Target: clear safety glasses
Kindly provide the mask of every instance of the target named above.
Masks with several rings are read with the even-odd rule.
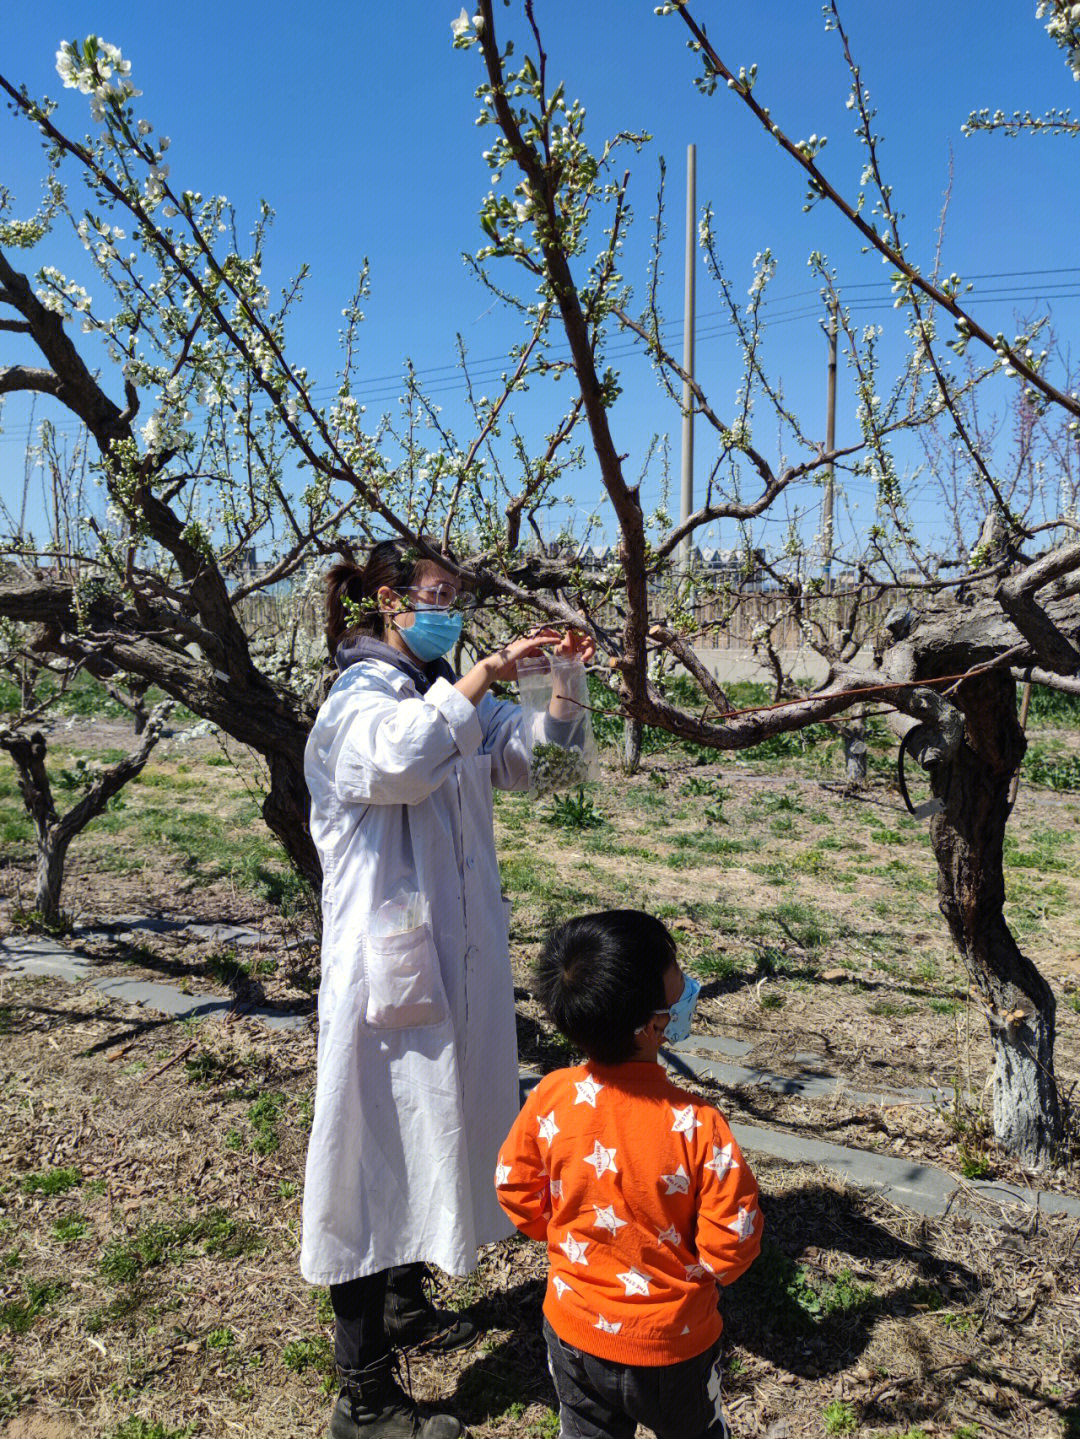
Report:
[[[467,613],[476,609],[478,604],[476,595],[467,591],[459,591],[454,585],[447,583],[440,583],[434,586],[413,586],[397,593],[410,596],[424,606],[437,610],[461,613]]]

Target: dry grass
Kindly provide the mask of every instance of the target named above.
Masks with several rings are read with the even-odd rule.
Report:
[[[313,1036],[271,1034],[246,1018],[181,1026],[64,983],[0,976],[4,1100],[0,1117],[0,1432],[7,1439],[49,1439],[73,1429],[106,1439],[320,1434],[326,1422],[329,1324],[326,1301],[297,1274],[300,1191],[313,1084]],[[796,1051],[813,1051],[839,1086],[828,1102],[781,1098],[758,1088],[714,1091],[732,1116],[939,1162],[959,1173],[973,1157],[1008,1178],[1012,1167],[988,1145],[979,1102],[990,1058],[984,1032],[936,911],[929,847],[882,778],[860,799],[837,795],[830,775],[805,766],[703,765],[660,755],[631,783],[610,772],[591,799],[606,821],[599,829],[561,829],[520,796],[501,797],[495,812],[506,883],[515,900],[513,934],[522,1058],[549,1069],[569,1058],[528,993],[528,966],[548,923],[580,909],[634,903],[665,914],[706,985],[701,1027],[753,1041],[752,1060],[781,1071]],[[729,1400],[738,1433],[793,1439],[822,1435],[1080,1437],[1080,1225],[1042,1216],[1031,1231],[954,1215],[932,1223],[838,1185],[826,1174],[762,1159],[757,1163],[768,1227],[766,1252],[744,1281],[725,1293]],[[280,865],[250,820],[252,772],[217,764],[214,746],[160,755],[110,825],[89,832],[73,851],[68,903],[87,917],[146,909],[256,925],[266,936],[232,981],[240,1001],[304,1002],[282,940],[305,926],[299,911],[285,928],[275,901],[288,894]],[[539,1246],[514,1241],[492,1248],[470,1280],[443,1284],[444,1300],[469,1309],[488,1330],[481,1346],[451,1363],[411,1363],[415,1391],[460,1413],[478,1439],[542,1439],[557,1432],[538,1325],[545,1267]],[[1067,1087],[1080,1075],[1076,989],[1080,961],[1080,797],[1022,787],[1008,874],[1013,923],[1060,998],[1059,1076]],[[230,957],[176,935],[130,935],[90,945],[103,969],[220,990]],[[971,1101],[961,1129],[947,1112],[851,1104],[843,1087],[956,1082]],[[7,770],[0,768],[0,824],[6,825],[0,916],[25,892],[30,868]],[[57,762],[98,745],[90,730],[75,728]],[[155,1071],[194,1040],[194,1049],[155,1078]]]

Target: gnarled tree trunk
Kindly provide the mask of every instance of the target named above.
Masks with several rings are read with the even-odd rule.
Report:
[[[624,721],[621,760],[622,770],[628,775],[633,775],[639,772],[644,724],[639,719],[628,718]]]
[[[82,798],[62,815],[57,811],[46,767],[47,743],[41,731],[28,736],[9,730],[0,731],[0,746],[11,755],[25,807],[34,824],[38,859],[35,888],[34,910],[44,928],[56,929],[64,922],[61,901],[66,856],[72,840],[107,807],[109,800],[142,771],[161,734],[162,725],[174,706],[167,700],[154,710],[136,748],[98,776]]]
[[[864,715],[861,708],[855,712],[851,722],[841,727],[845,762],[845,781],[850,788],[859,788],[865,784],[867,776],[867,756],[866,727]]]
[[[954,759],[935,770],[932,784],[945,809],[931,821],[931,836],[939,867],[938,900],[967,971],[987,1010],[995,1063],[993,1075],[993,1126],[996,1141],[1032,1170],[1046,1168],[1057,1160],[1063,1135],[1063,1119],[1054,1075],[1055,999],[1047,983],[1018,946],[1004,918],[1003,842],[1009,811],[1009,786],[1025,751],[1025,739],[1017,718],[1014,681],[1007,672],[989,671],[962,683],[954,699],[965,717],[965,739]]]

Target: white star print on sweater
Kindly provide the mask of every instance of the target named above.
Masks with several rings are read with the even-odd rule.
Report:
[[[626,1221],[616,1216],[613,1205],[601,1206],[595,1206],[595,1214],[594,1227],[606,1230],[613,1234],[617,1234],[618,1230],[626,1225]]]
[[[559,1132],[558,1126],[556,1125],[554,1111],[538,1119],[539,1136],[550,1145],[552,1141]]]
[[[618,1172],[614,1161],[616,1153],[615,1148],[605,1148],[597,1139],[591,1154],[585,1156],[584,1162],[594,1168],[598,1179],[609,1170],[614,1173]]]
[[[576,1096],[573,1104],[585,1103],[595,1109],[598,1095],[604,1086],[598,1083],[589,1075],[583,1080],[575,1082]]]

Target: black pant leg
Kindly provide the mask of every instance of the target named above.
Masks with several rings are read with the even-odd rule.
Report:
[[[330,1298],[335,1317],[335,1359],[339,1371],[350,1372],[360,1370],[385,1357],[389,1350],[384,1319],[384,1309],[388,1271],[383,1270],[337,1285],[330,1285]]]
[[[623,1367],[581,1352],[559,1339],[545,1317],[544,1332],[548,1348],[549,1368],[559,1402],[561,1439],[634,1439],[637,1423],[621,1408],[620,1389]]]
[[[714,1346],[692,1359],[655,1367],[625,1366],[623,1394],[625,1407],[635,1420],[653,1431],[658,1439],[732,1439],[722,1401],[720,1358],[720,1340]]]

